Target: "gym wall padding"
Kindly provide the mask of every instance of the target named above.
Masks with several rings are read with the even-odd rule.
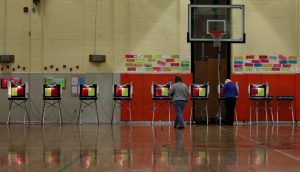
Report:
[[[151,88],[152,82],[161,84],[166,83],[170,80],[174,80],[175,74],[121,74],[121,84],[124,84],[132,82],[134,91],[133,92],[133,97],[131,105],[132,115],[132,121],[152,121],[152,106],[153,104],[151,92]],[[155,112],[155,121],[168,121],[168,111],[167,109],[169,101],[157,101],[157,108]],[[121,121],[129,121],[129,113],[127,109],[127,105],[122,105],[121,110]],[[192,74],[181,74],[184,83],[189,86],[192,81]],[[186,106],[183,115],[185,120],[189,120],[190,110],[190,101]],[[171,121],[175,121],[175,113],[171,104]]]
[[[249,107],[250,103],[248,93],[248,85],[251,83],[259,83],[263,84],[268,83],[269,87],[269,96],[274,96],[274,100],[272,104],[273,112],[274,116],[274,120],[276,120],[276,104],[277,102],[275,96],[295,96],[295,102],[294,100],[295,109],[294,107],[295,120],[300,120],[300,108],[299,104],[300,100],[300,91],[296,89],[300,87],[300,74],[231,74],[231,78],[233,82],[238,82],[239,88],[239,94],[237,104],[238,121],[249,121],[249,112],[250,114]],[[291,111],[290,110],[287,103],[285,103],[280,105],[278,121],[292,121]],[[265,121],[265,114],[261,109],[259,112],[259,121]],[[252,120],[255,120],[255,116],[253,112]],[[268,116],[269,122],[271,119],[270,112],[269,112],[269,118]]]

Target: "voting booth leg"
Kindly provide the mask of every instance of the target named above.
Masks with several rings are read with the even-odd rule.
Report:
[[[132,119],[131,106],[131,101],[129,99],[128,103],[128,107],[127,108],[129,112],[130,118],[130,124],[132,124]]]
[[[208,126],[208,109],[207,100],[205,104],[206,116],[207,124]]]
[[[59,110],[60,124],[61,125],[62,125],[62,121],[61,108],[61,103],[62,102],[58,101]]]
[[[29,115],[26,104],[26,100],[24,103],[25,109],[24,120],[24,124],[26,124],[25,116],[26,114],[28,122],[30,125],[30,119]]]
[[[250,99],[250,109],[249,113],[250,119],[250,123],[249,123],[251,126],[252,122],[252,116],[251,118],[252,114],[252,101]]]
[[[295,102],[291,101],[290,107],[292,114],[292,118],[293,124],[295,124],[294,113],[294,103]]]
[[[99,125],[99,116],[98,112],[97,101],[95,99],[94,104],[95,102],[95,107],[97,118],[97,125]]]
[[[9,126],[10,122],[11,111],[12,105],[12,101],[9,101],[9,111],[7,123]]]
[[[268,110],[267,105],[267,101],[265,101],[265,112],[266,120],[266,124],[268,124],[268,115],[267,108]]]
[[[190,112],[190,126],[192,124],[192,120],[193,108],[193,101],[191,101]]]
[[[272,120],[272,124],[274,124],[274,117],[272,108],[272,104],[270,104],[269,108],[271,115]]]
[[[154,119],[156,107],[155,106],[155,101],[153,101],[152,114],[152,120],[151,124],[154,125]]]
[[[42,116],[41,125],[44,125],[44,121],[45,111],[45,100],[43,104],[43,109]]]
[[[114,100],[113,105],[114,103],[113,108],[111,121],[111,125],[114,124],[115,124],[115,117],[114,119],[116,105],[116,100],[115,102]]]
[[[82,105],[82,101],[80,101],[79,113],[77,123],[77,125],[81,125],[81,111]]]
[[[258,102],[256,100],[255,105],[256,103],[255,108],[256,120],[256,124],[258,124]]]
[[[276,122],[278,125],[278,117],[279,105],[279,101],[277,99],[276,108],[276,118],[277,122]]]
[[[171,106],[170,103],[170,101],[168,105],[168,109],[169,121],[169,125],[171,125],[171,120],[170,117],[171,119],[171,115],[170,106]]]

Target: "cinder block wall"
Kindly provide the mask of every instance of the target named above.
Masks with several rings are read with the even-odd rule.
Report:
[[[299,7],[300,1],[298,0],[266,0],[262,1],[256,0],[232,0],[232,4],[245,4],[245,20],[246,44],[232,44],[232,55],[243,55],[252,54],[257,55],[261,54],[274,55],[282,54],[290,56],[299,56],[299,51],[300,47],[299,42],[299,33],[300,29],[299,26],[300,22],[299,17],[300,5]]]

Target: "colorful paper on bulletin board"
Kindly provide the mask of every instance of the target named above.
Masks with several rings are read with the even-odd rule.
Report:
[[[59,84],[63,89],[66,88],[66,78],[62,77],[46,77],[44,81],[44,84],[51,85],[55,85]]]
[[[236,64],[235,63],[234,68],[243,68],[243,65],[241,64]]]
[[[267,59],[261,59],[261,63],[269,63],[269,60]]]
[[[273,66],[271,67],[276,68],[280,68],[281,66],[281,64],[273,64]]]
[[[297,60],[297,57],[295,56],[289,56],[288,59],[291,60]]]
[[[144,67],[152,67],[152,63],[144,63]]]
[[[156,60],[155,58],[149,58],[148,57],[147,62],[151,63],[152,61],[152,63],[157,61]]]
[[[138,67],[140,68],[136,68],[137,73],[138,72],[141,72],[142,73],[146,71],[147,70],[143,67]]]
[[[125,63],[125,67],[133,67],[135,65],[132,63]]]
[[[272,64],[268,63],[267,64],[263,64],[263,67],[268,67],[272,68]]]
[[[282,60],[286,61],[288,58],[285,56],[280,54],[279,57],[280,60]]]
[[[261,62],[260,60],[252,60],[251,62],[255,64],[257,64]]]
[[[243,72],[243,68],[234,68],[235,72]]]
[[[272,71],[272,67],[263,67],[263,71],[270,72],[268,71]]]
[[[283,67],[279,69],[281,70],[279,71],[285,72],[289,72],[290,70],[290,68]]]
[[[137,56],[133,54],[127,54],[126,53],[125,58],[135,58]]]
[[[245,63],[245,66],[248,67],[253,67],[253,63]]]
[[[263,70],[262,67],[255,67],[254,66],[253,71],[260,72]]]
[[[179,66],[173,66],[172,68],[171,66],[171,71],[179,71],[180,70]]]
[[[174,67],[181,65],[178,63],[171,63],[171,66]]]
[[[269,56],[269,60],[277,60],[277,56]]]
[[[135,63],[133,67],[143,67],[145,65],[142,63]]]
[[[166,63],[164,61],[159,60],[158,59],[157,64],[161,66],[166,66]]]
[[[287,64],[289,62],[286,60],[280,60],[279,63],[282,64]]]
[[[259,59],[263,60],[264,59],[268,59],[268,56],[266,55],[259,55]]]
[[[234,60],[243,60],[243,56],[234,56]]]
[[[253,67],[246,67],[243,69],[247,72],[252,72],[253,71]]]
[[[254,64],[254,67],[262,67],[262,64]]]
[[[165,72],[170,72],[171,70],[171,68],[169,67],[162,67],[162,71]]]
[[[152,67],[150,68],[151,67],[146,67],[145,70],[147,72],[152,72],[150,73],[154,72],[153,68]]]
[[[253,55],[246,55],[246,59],[254,59],[256,57]]]
[[[236,60],[235,59],[234,64],[238,64],[242,65],[243,63],[243,61],[240,61]]]
[[[280,68],[274,67],[273,66],[272,71],[280,71]]]
[[[190,68],[188,67],[182,67],[181,70],[183,72],[189,72],[190,70]]]
[[[178,55],[171,55],[171,58],[178,59],[181,57]]]
[[[283,64],[282,67],[285,68],[291,68],[291,64]]]
[[[130,67],[126,69],[128,70],[126,71],[136,71],[136,68],[134,67]]]
[[[297,60],[288,60],[288,63],[291,64],[297,64]]]
[[[166,61],[166,62],[171,63],[171,62],[175,62],[175,59],[171,58],[167,58]]]
[[[291,67],[290,70],[292,72],[297,72],[298,70],[298,68],[296,67]]]
[[[137,63],[144,63],[144,58],[136,58],[135,61]]]
[[[80,84],[84,84],[85,82],[85,78],[83,76],[79,76],[78,78],[78,82],[79,86]]]
[[[133,58],[128,58],[130,59],[126,59],[126,62],[135,62],[135,59]]]
[[[157,72],[160,72],[161,71],[161,67],[153,67],[153,70]]]
[[[152,58],[156,60],[161,60],[162,58],[162,56],[160,55],[153,55]]]
[[[152,55],[144,55],[144,58],[147,59],[152,58]]]
[[[136,58],[144,58],[144,55],[140,54],[139,56],[138,54]]]
[[[181,63],[181,67],[189,67],[191,65],[188,63]]]

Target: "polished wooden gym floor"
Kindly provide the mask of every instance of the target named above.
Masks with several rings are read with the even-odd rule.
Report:
[[[79,127],[75,125],[65,125],[61,127],[57,125],[47,125],[43,127],[36,125],[27,126],[19,125],[10,125],[12,126],[0,125],[0,171],[28,171],[33,172],[56,171],[60,172],[67,171],[141,171],[178,171],[182,172],[191,171],[276,171],[280,172],[287,171],[300,171],[300,127],[291,125],[273,125],[229,126],[207,125],[188,126],[182,130],[175,129],[171,126],[161,125],[152,126],[144,125],[117,125],[113,126],[107,125],[83,125]]]

